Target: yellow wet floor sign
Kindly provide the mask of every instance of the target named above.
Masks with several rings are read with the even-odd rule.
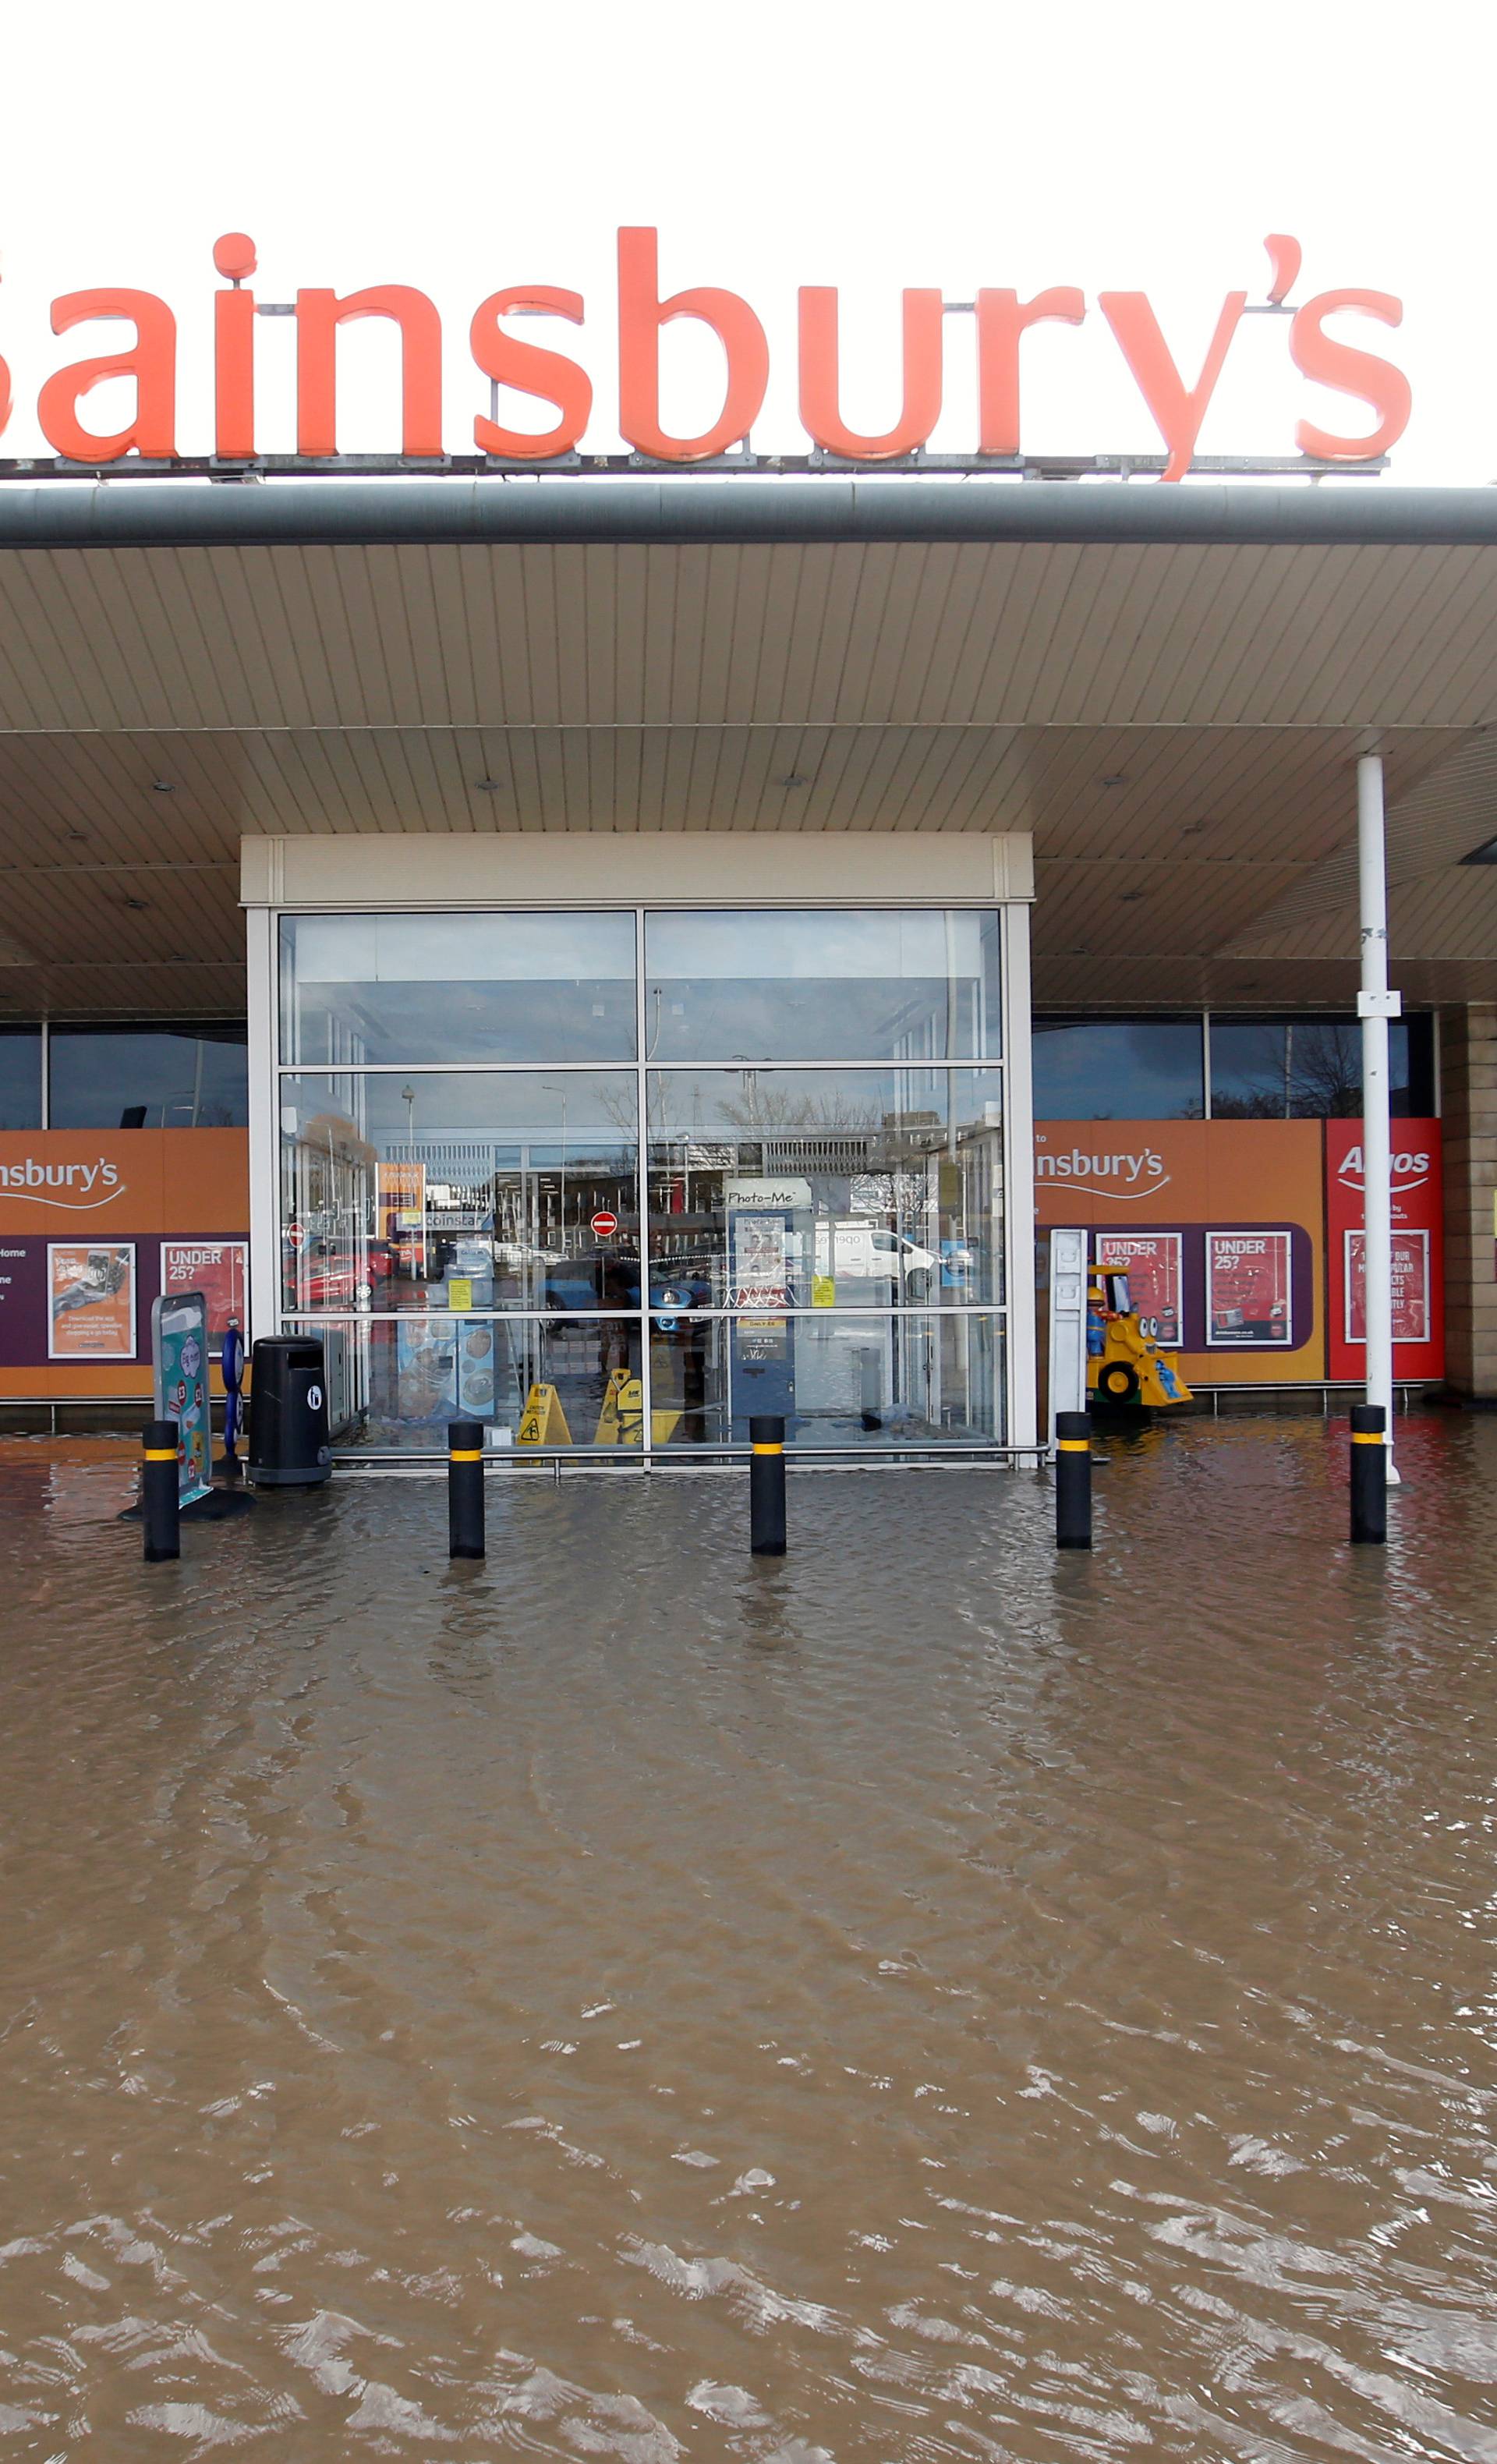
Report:
[[[605,1392],[595,1439],[597,1444],[639,1445],[642,1441],[644,1415],[643,1384],[640,1377],[621,1369],[611,1374]],[[672,1435],[681,1416],[679,1408],[651,1412],[652,1443],[663,1443]]]
[[[520,1445],[549,1445],[571,1444],[572,1439],[557,1389],[550,1383],[534,1383],[530,1389],[515,1442]]]

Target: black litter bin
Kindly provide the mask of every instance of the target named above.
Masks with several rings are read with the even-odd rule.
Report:
[[[329,1416],[324,1356],[320,1339],[301,1336],[259,1338],[253,1346],[248,1477],[258,1485],[313,1485],[329,1480],[331,1468]]]

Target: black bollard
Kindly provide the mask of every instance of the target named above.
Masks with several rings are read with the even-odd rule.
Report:
[[[480,1559],[485,1556],[483,1448],[484,1431],[482,1423],[459,1419],[450,1424],[449,1508],[451,1559]]]
[[[1384,1408],[1358,1404],[1351,1409],[1351,1542],[1384,1545],[1387,1535],[1387,1474],[1386,1416]]]
[[[780,1416],[753,1416],[749,1421],[751,1447],[750,1481],[751,1553],[766,1555],[784,1555],[786,1547],[784,1418]]]
[[[179,1424],[169,1420],[152,1420],[144,1427],[142,1483],[142,1509],[144,1562],[155,1563],[173,1561],[180,1557],[179,1468]]]
[[[1056,1414],[1057,1446],[1055,1469],[1056,1511],[1056,1545],[1058,1549],[1090,1549],[1092,1544],[1091,1485],[1091,1456],[1089,1416],[1083,1412],[1063,1412]]]

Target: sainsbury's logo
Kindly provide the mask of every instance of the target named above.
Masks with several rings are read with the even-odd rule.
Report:
[[[29,1201],[81,1213],[105,1207],[124,1192],[118,1166],[102,1157],[91,1162],[43,1163],[30,1156],[23,1161],[0,1165],[0,1192]]]
[[[1157,1152],[1150,1149],[1134,1152],[1091,1155],[1074,1147],[1068,1153],[1036,1152],[1036,1178],[1065,1182],[1068,1188],[1122,1201],[1134,1201],[1155,1197],[1168,1185],[1170,1177]]]
[[[1391,1189],[1394,1195],[1406,1193],[1423,1185],[1430,1177],[1431,1156],[1426,1150],[1414,1153],[1395,1154],[1391,1158]],[[1362,1194],[1364,1187],[1364,1162],[1362,1145],[1352,1146],[1338,1170],[1337,1177],[1346,1188]]]

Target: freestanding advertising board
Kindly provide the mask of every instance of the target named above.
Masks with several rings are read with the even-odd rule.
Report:
[[[151,1328],[155,1417],[178,1424],[179,1504],[185,1506],[209,1493],[211,1486],[211,1429],[209,1393],[208,1305],[204,1294],[196,1290],[159,1295],[152,1305]]]

